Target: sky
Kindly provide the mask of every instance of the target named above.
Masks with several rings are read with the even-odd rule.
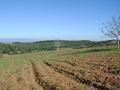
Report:
[[[48,40],[55,39],[74,40],[103,40],[107,38],[101,33],[101,32],[100,28],[102,23],[108,21],[112,16],[116,15],[120,15],[120,0],[0,0],[0,39],[7,39],[14,38],[31,39]]]

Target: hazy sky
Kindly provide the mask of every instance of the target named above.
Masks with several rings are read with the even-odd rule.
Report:
[[[30,38],[35,39],[33,38],[42,39],[72,39],[70,40],[76,39],[80,39],[99,40],[103,39],[102,35],[99,28],[103,22],[109,20],[111,16],[116,15],[120,15],[120,0],[0,0],[0,38]]]

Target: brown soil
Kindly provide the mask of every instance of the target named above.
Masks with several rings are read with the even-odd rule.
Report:
[[[120,55],[118,54],[111,54],[113,55],[95,56],[88,56],[81,58],[83,57],[72,57],[71,59],[65,60],[53,60],[38,62],[34,60],[29,60],[29,62],[22,67],[18,70],[17,69],[16,74],[8,74],[8,76],[6,72],[6,79],[4,80],[0,80],[0,90],[120,90]]]
[[[119,54],[117,55],[111,55],[113,56],[108,55],[104,57],[97,57],[99,56],[95,57],[95,56],[80,59],[76,60],[64,61],[55,61],[57,62],[53,61],[45,62],[45,64],[57,72],[66,76],[79,83],[81,83],[87,86],[91,86],[99,90],[119,90],[120,88],[120,56]]]
[[[32,62],[33,70],[34,74],[36,78],[36,82],[45,90],[94,90],[94,88],[83,85],[76,82],[68,77],[65,76],[51,69],[47,66],[44,64],[36,64]]]

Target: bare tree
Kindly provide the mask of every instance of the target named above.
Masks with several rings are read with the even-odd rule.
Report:
[[[106,35],[106,36],[111,38],[115,38],[117,43],[117,47],[119,50],[120,46],[119,38],[120,36],[120,16],[115,16],[113,17],[112,17],[110,21],[105,23],[103,23],[103,25],[101,29],[104,35]]]

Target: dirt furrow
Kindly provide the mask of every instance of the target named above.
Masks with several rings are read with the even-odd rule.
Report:
[[[104,86],[91,81],[91,80],[85,78],[80,76],[81,75],[77,75],[73,73],[75,72],[72,72],[64,68],[61,68],[60,66],[60,69],[58,65],[52,65],[51,63],[45,62],[46,65],[53,69],[57,72],[61,73],[68,77],[69,77],[79,83],[86,84],[84,85],[92,86],[97,89],[100,90],[108,90],[110,89]]]
[[[47,64],[41,63],[34,63],[32,62],[33,71],[36,78],[36,82],[45,90],[96,90],[92,87],[89,87],[85,85],[81,84],[78,83],[74,81],[74,80],[67,77],[57,72],[46,65]]]
[[[51,85],[49,81],[45,80],[43,75],[37,70],[35,63],[31,62],[33,70],[33,72],[35,76],[35,81],[41,86],[43,86],[41,87],[45,90],[56,90],[57,89],[57,85],[53,84]]]

